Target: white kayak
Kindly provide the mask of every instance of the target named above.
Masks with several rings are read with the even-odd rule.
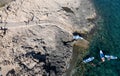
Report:
[[[92,57],[90,57],[82,61],[85,63],[87,63],[92,61],[96,58]]]
[[[105,58],[109,59],[107,60],[113,59],[117,59],[118,57],[110,55],[105,55]]]
[[[82,39],[84,38],[78,35],[76,35],[72,37],[74,38],[72,39],[79,40],[77,39]]]

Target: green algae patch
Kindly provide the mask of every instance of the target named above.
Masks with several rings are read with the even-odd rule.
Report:
[[[86,49],[81,47],[75,46],[74,45],[74,50],[76,54],[76,56],[78,56],[76,59],[76,62],[74,63],[73,74],[72,76],[83,76],[83,75],[86,70],[85,63],[83,63],[83,58],[87,55],[89,51]],[[73,56],[73,60],[75,60],[74,58]],[[77,51],[77,52],[76,53],[76,51]]]
[[[83,65],[81,64],[83,60],[83,57],[85,57],[88,54],[88,50],[87,50],[89,45],[89,42],[87,40],[79,40],[77,42],[75,42],[74,46],[73,46],[73,54],[72,54],[72,58],[70,62],[70,66],[66,72],[66,76],[72,76],[75,73],[76,66],[82,67],[82,69],[85,69],[84,64]],[[83,72],[81,73],[82,74]],[[82,71],[82,70],[81,70]]]

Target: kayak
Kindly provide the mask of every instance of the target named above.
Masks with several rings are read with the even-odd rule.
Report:
[[[110,55],[105,55],[105,58],[109,59],[107,60],[113,59],[117,59],[118,57]]]
[[[100,52],[100,57],[103,63],[105,60],[105,58],[103,57],[105,57],[101,49]]]
[[[76,35],[72,37],[74,38],[72,39],[79,40],[77,39],[82,39],[84,38],[78,35]]]
[[[90,57],[82,61],[85,63],[87,63],[92,61],[96,58],[92,57]]]

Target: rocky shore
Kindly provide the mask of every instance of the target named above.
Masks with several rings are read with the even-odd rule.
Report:
[[[83,35],[89,32],[93,29],[95,25],[93,21],[96,19],[96,13],[90,0],[38,0],[9,0],[7,1],[11,1],[5,5],[6,6],[0,8],[0,26],[6,28],[6,30],[2,29],[0,29],[0,62],[1,72],[3,76],[32,76],[63,76],[67,69],[67,66],[72,58],[72,53],[73,53],[72,49],[72,45],[66,43],[72,40],[73,34],[75,32],[79,33],[79,34]]]

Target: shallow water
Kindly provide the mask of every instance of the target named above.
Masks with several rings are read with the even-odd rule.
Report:
[[[75,66],[75,64],[79,55],[80,51],[76,49],[79,49],[77,48],[73,48],[73,52],[72,59],[70,62],[69,66],[66,72],[66,75],[64,76],[72,76],[72,72]]]
[[[84,76],[120,76],[120,59],[116,60],[112,60],[108,61],[107,59],[104,63],[99,64],[100,60],[101,61],[99,57],[99,51],[100,49],[103,50],[104,54],[109,54],[117,56],[120,58],[120,0],[93,0],[95,6],[98,14],[100,15],[103,21],[104,22],[99,22],[98,25],[99,29],[97,33],[93,39],[90,45],[89,51],[90,49],[90,55],[94,56],[96,59],[92,62],[97,65],[94,67],[86,67],[87,70],[86,71],[84,74]]]

